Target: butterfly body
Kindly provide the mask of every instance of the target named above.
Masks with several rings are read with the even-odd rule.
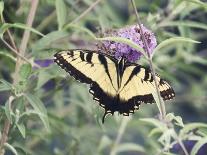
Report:
[[[155,90],[155,83],[151,72],[138,64],[129,62],[124,58],[118,60],[113,57],[106,54],[92,51],[88,50],[69,50],[57,53],[54,55],[55,59],[54,61],[62,68],[64,69],[72,76],[77,80],[83,83],[89,84],[90,88],[89,92],[93,95],[94,100],[98,101],[101,107],[105,108],[105,113],[103,118],[103,122],[106,114],[112,114],[116,111],[124,115],[128,115],[138,109],[141,103],[154,103],[154,98],[152,94]],[[156,75],[156,79],[158,83],[158,86],[161,96],[164,100],[168,100],[172,99],[175,95],[173,90],[167,82]]]

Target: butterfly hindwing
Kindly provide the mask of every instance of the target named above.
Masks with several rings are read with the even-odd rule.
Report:
[[[142,102],[145,103],[151,103],[155,102],[152,93],[156,92],[155,81],[154,81],[152,73],[147,69],[137,64],[126,64],[126,68],[124,72],[122,81],[120,91],[121,100],[131,102],[133,102],[137,104]],[[169,84],[164,80],[159,77],[160,76],[156,74],[156,79],[158,83],[158,88],[160,92],[161,96],[164,100],[168,100],[172,99],[175,95],[173,90]]]

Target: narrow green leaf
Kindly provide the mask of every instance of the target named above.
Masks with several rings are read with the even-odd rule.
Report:
[[[170,21],[166,22],[164,22],[158,26],[161,27],[166,27],[179,26],[183,26],[195,28],[199,28],[202,29],[207,30],[207,25],[203,23],[196,22],[190,21]]]
[[[34,109],[36,111],[39,113],[39,116],[43,123],[45,127],[48,131],[50,131],[49,122],[47,114],[47,111],[44,105],[40,99],[35,96],[31,94],[27,93],[28,94],[24,94],[24,95],[29,102],[30,104]]]
[[[148,136],[151,137],[159,133],[161,133],[163,132],[159,129],[161,128],[154,128],[149,132]]]
[[[182,52],[181,54],[189,64],[190,62],[191,64],[195,62],[196,63],[207,65],[207,59],[204,59],[206,58],[201,56],[195,55],[192,56],[192,53],[186,52]]]
[[[143,147],[140,145],[132,143],[122,143],[124,144],[119,144],[117,148],[116,147],[116,151],[117,153],[130,151],[143,152],[144,154],[145,150],[144,147]]]
[[[107,136],[104,135],[101,139],[100,142],[98,149],[100,151],[104,149],[112,144],[112,140]]]
[[[62,29],[64,24],[66,23],[67,9],[65,4],[63,0],[56,0],[56,9],[58,24],[58,29],[61,30]]]
[[[0,1],[0,16],[2,21],[3,16],[4,4],[4,2],[2,1]]]
[[[172,137],[175,137],[175,134],[174,129],[169,129],[165,130],[158,140],[163,146],[164,144],[166,148],[170,147],[170,145]]]
[[[8,99],[5,105],[5,113],[7,117],[7,119],[10,121],[8,122],[12,122],[12,119],[10,106],[9,103],[10,105],[9,101]]]
[[[75,30],[77,30],[77,29],[82,31],[85,32],[94,39],[96,39],[96,37],[93,33],[93,31],[92,33],[89,29],[82,27],[81,27],[75,24],[68,24],[64,27],[64,31],[65,30],[72,28]]]
[[[7,51],[0,51],[0,55],[4,56],[11,59],[12,61],[16,62],[16,58]]]
[[[6,91],[11,90],[11,88],[6,86],[7,85],[1,84],[0,85],[0,93],[2,91]]]
[[[23,117],[26,117],[32,115],[41,115],[41,113],[34,110],[26,110],[26,111],[22,113],[19,117],[19,120],[23,119]]]
[[[3,84],[0,84],[0,91],[3,91],[12,90],[13,88],[12,84],[3,79],[0,79],[0,82]]]
[[[176,154],[168,152],[163,152],[163,155],[179,155],[177,154]]]
[[[180,116],[176,116],[172,113],[168,113],[166,116],[166,120],[167,119],[170,121],[175,120],[176,121],[175,124],[179,126],[184,127],[184,125],[181,117]]]
[[[22,80],[24,80],[28,79],[28,78],[30,75],[32,71],[32,67],[31,64],[23,64],[20,68],[19,74]]]
[[[193,40],[189,38],[181,37],[172,37],[174,38],[167,39],[163,41],[155,48],[153,53],[155,53],[161,49],[168,46],[172,44],[185,42],[196,43],[200,43],[200,42]]]
[[[206,137],[202,139],[197,142],[192,149],[190,155],[197,155],[197,154],[199,150],[203,145],[207,143],[207,137]]]
[[[153,125],[160,129],[162,131],[168,130],[167,129],[167,128],[165,124],[156,119],[152,118],[141,118],[143,119],[139,119],[139,120]]]
[[[143,48],[137,44],[130,40],[125,38],[119,37],[106,37],[104,38],[96,38],[96,40],[103,41],[108,41],[106,40],[114,41],[126,44],[135,49],[139,51],[144,55],[146,55]]]
[[[16,149],[11,145],[8,143],[6,143],[4,144],[5,148],[6,148],[11,151],[14,155],[18,155],[18,153]]]
[[[26,131],[25,127],[23,123],[17,123],[17,125],[16,123],[17,127],[21,134],[24,139],[26,136]]]
[[[163,104],[165,106],[164,102],[162,98],[160,98],[162,103],[161,103],[160,102],[159,97],[155,89],[153,92],[152,90],[152,94],[156,104],[161,115],[162,113],[161,107],[162,105],[161,104]]]
[[[50,33],[49,33],[40,39],[32,45],[32,50],[35,54],[38,51],[40,51],[44,49],[51,48],[52,44],[54,44],[54,42],[61,39],[66,37],[67,35],[68,37],[68,33],[64,31],[54,31]]]
[[[187,133],[195,129],[203,128],[207,128],[207,124],[203,123],[188,123],[190,124],[186,124],[183,129],[180,130],[180,137],[181,137]]]
[[[35,29],[31,27],[28,27],[27,25],[20,23],[13,23],[15,24],[8,23],[4,23],[0,28],[0,37],[3,37],[4,32],[8,29],[11,28],[17,28],[21,29],[28,30],[41,36],[43,36],[45,35]]]
[[[206,9],[207,9],[207,3],[203,2],[199,0],[185,0],[185,1],[197,4]]]

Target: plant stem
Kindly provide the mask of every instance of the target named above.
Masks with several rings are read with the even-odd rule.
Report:
[[[6,142],[8,138],[8,136],[7,136],[9,132],[10,126],[10,122],[7,118],[6,121],[5,121],[2,135],[0,142],[0,155],[4,155],[4,145]]]
[[[126,129],[127,125],[131,118],[132,117],[123,117],[121,121],[121,125],[120,125],[116,139],[112,148],[110,152],[110,155],[116,155],[116,149],[121,140],[124,133]]]
[[[2,38],[1,37],[2,42],[12,51],[19,57],[26,62],[31,64],[31,65],[36,67],[39,68],[41,67],[37,64],[32,62],[23,56],[19,54],[19,51],[15,49],[8,43]]]
[[[54,19],[56,16],[56,11],[53,11],[51,14],[44,18],[44,20],[35,28],[39,31],[45,30],[43,29],[49,26],[47,25],[51,24],[49,23],[55,20]]]
[[[26,24],[28,27],[32,27],[32,25],[36,12],[37,7],[39,2],[39,0],[31,0],[31,7],[28,15]],[[23,36],[23,38],[22,38],[19,50],[21,56],[22,55],[24,57],[26,50],[27,45],[29,40],[30,35],[30,31],[29,30],[25,30]],[[15,73],[17,73],[13,75],[15,76],[17,80],[15,81],[19,81],[17,74],[18,74],[20,67],[21,66],[23,62],[20,57],[17,57],[17,61],[15,69]]]
[[[174,129],[174,133],[175,137],[174,138],[178,143],[181,147],[185,155],[189,155],[189,154],[186,149],[185,146],[182,141],[177,134],[175,130]]]
[[[159,103],[156,104],[159,104],[158,108],[159,108],[161,116],[161,119],[164,120],[166,115],[166,112],[164,102],[162,102],[160,93],[158,87],[158,81],[157,83],[155,72],[152,61],[152,57],[151,57],[148,45],[144,36],[144,34],[141,23],[138,12],[137,11],[136,6],[134,0],[131,0],[131,2],[133,6],[137,19],[141,34],[142,41],[143,41],[145,49],[144,47],[144,49],[148,56],[148,59],[149,63],[153,78],[155,82],[155,86],[157,95],[158,95],[158,99]]]
[[[73,24],[77,22],[82,18],[94,8],[101,0],[98,0],[96,1],[87,9],[79,16],[73,20],[70,24]]]
[[[17,50],[14,40],[11,35],[9,31],[7,31],[9,35],[10,40],[14,49],[16,49],[16,50],[19,54],[20,55],[24,57],[24,56],[26,49],[27,45],[30,35],[30,31],[26,30],[25,29],[24,34],[21,42],[20,49],[21,50]],[[10,121],[7,119],[6,119],[4,124],[2,136],[0,140],[0,155],[4,155],[5,151],[4,149],[4,145],[7,141],[10,128]],[[31,27],[33,22],[33,21],[36,11],[39,0],[31,0],[31,8],[27,19],[27,23],[26,25]],[[20,67],[23,59],[18,56],[16,63],[14,76],[13,79],[13,85],[16,85],[19,81],[19,79],[18,75]]]
[[[18,49],[17,48],[14,40],[9,29],[6,30],[6,31],[9,37],[10,43],[11,41],[11,45],[17,52]],[[2,19],[2,23],[5,23],[5,20],[3,16]]]

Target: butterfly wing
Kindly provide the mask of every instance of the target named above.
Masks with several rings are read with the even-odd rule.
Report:
[[[116,60],[112,58],[101,53],[99,53],[87,50],[67,50],[69,51],[64,51],[57,53],[54,55],[55,59],[54,61],[62,68],[66,70],[67,72],[77,80],[83,83],[91,84],[90,85],[90,90],[89,92],[94,95],[94,100],[98,101],[102,107],[104,107],[107,112],[107,108],[105,108],[105,104],[109,104],[111,105],[113,104],[118,100],[116,99],[118,86],[117,81],[117,73]]]
[[[129,115],[129,113],[134,113],[134,110],[138,109],[140,104],[143,103],[151,103],[155,102],[152,94],[155,92],[156,93],[155,81],[154,80],[151,72],[143,67],[137,64],[127,64],[122,77],[121,87],[119,91],[120,97],[120,103],[123,108],[121,108],[120,113],[122,113],[125,115]],[[158,83],[158,88],[160,92],[161,96],[164,100],[168,100],[172,99],[175,95],[174,91],[170,85],[169,86],[168,82],[162,79],[156,73],[156,79]]]

